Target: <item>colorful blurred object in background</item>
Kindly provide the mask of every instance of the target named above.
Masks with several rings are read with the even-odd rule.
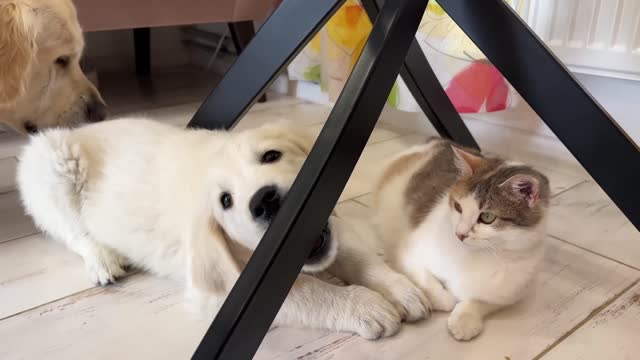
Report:
[[[437,2],[432,0],[428,5],[416,36],[422,49],[456,109],[462,113],[490,112],[504,110],[514,105],[515,91],[500,73],[455,23],[451,19]],[[348,0],[344,4],[294,61],[289,65],[290,79],[314,82],[320,84],[322,91],[327,92],[330,101],[335,102],[362,50],[372,26],[362,5],[356,0]],[[387,105],[407,111],[419,111],[419,107],[402,81],[398,79],[390,94]],[[522,11],[525,0],[506,0],[518,12]]]

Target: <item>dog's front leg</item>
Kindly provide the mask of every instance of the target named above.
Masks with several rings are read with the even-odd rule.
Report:
[[[359,285],[369,288],[381,294],[395,306],[403,320],[416,321],[425,318],[429,313],[431,305],[424,293],[404,275],[392,269],[384,260],[382,256],[376,253],[377,245],[375,238],[376,234],[366,227],[367,224],[357,221],[347,221],[343,219],[337,219],[334,223],[340,242],[340,247],[335,261],[327,271],[348,283]]]
[[[398,331],[400,324],[400,317],[394,307],[379,294],[364,287],[355,285],[347,286],[339,286],[328,283],[309,275],[301,274],[296,281],[280,310],[274,322],[274,326],[290,326],[315,328],[343,332],[354,332],[367,339],[375,339],[392,335]]]

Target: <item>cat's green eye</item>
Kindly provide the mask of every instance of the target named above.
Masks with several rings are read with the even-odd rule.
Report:
[[[492,213],[488,212],[483,212],[480,214],[479,221],[485,224],[490,224],[494,222],[496,218],[496,215]]]

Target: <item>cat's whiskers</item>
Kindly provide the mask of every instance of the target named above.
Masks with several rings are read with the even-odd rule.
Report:
[[[490,240],[486,239],[482,239],[481,243],[483,248],[492,254],[500,263],[504,264],[504,260],[502,255],[502,251],[493,244]]]
[[[487,243],[490,248],[496,253],[498,257],[503,258],[504,258],[504,254],[502,250],[489,240],[486,240]]]
[[[489,247],[502,255],[502,251],[493,243],[488,239],[483,239],[484,241],[487,245]]]

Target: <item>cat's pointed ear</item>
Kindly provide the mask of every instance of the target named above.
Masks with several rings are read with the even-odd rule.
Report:
[[[500,187],[510,192],[518,198],[524,200],[529,207],[533,207],[539,200],[540,194],[540,182],[535,176],[524,174],[518,174],[511,177],[501,184]]]
[[[466,151],[451,145],[454,155],[454,159],[456,167],[460,170],[463,177],[469,176],[473,174],[481,165],[484,161],[483,157],[478,156]]]

